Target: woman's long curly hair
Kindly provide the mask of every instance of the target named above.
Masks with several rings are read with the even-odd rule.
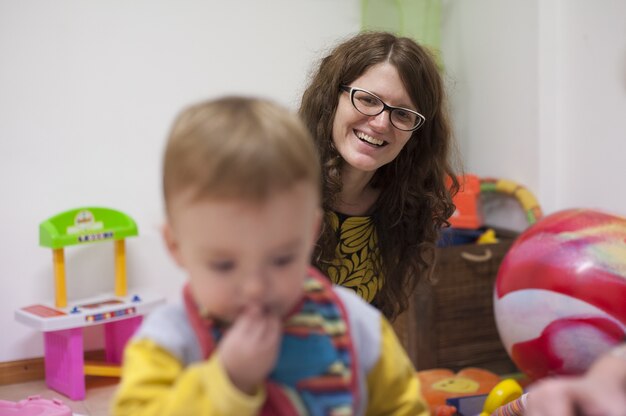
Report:
[[[373,303],[391,320],[408,307],[409,296],[422,276],[430,279],[435,258],[435,245],[442,227],[447,226],[454,209],[451,197],[459,187],[451,162],[452,137],[443,82],[436,64],[430,53],[411,39],[383,32],[363,32],[336,46],[321,62],[303,95],[299,112],[315,139],[322,165],[323,185],[323,207],[327,215],[315,250],[313,263],[325,272],[334,258],[338,237],[332,229],[328,213],[332,211],[342,186],[341,169],[344,162],[333,143],[332,129],[342,84],[349,85],[376,64],[388,62],[396,68],[409,96],[426,119],[425,124],[415,132],[396,158],[376,171],[371,181],[371,186],[380,190],[380,194],[371,211],[378,238],[381,257],[380,269],[374,272],[383,276],[384,282]]]

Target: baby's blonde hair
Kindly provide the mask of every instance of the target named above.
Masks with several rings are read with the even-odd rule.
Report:
[[[167,211],[173,196],[190,191],[192,199],[217,198],[262,201],[275,191],[286,190],[301,182],[309,182],[319,194],[321,173],[315,147],[308,131],[298,117],[282,107],[264,99],[230,96],[197,104],[186,109],[178,116],[172,128],[165,151],[163,165],[163,191]]]

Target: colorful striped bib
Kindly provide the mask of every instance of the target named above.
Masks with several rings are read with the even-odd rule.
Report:
[[[346,311],[341,301],[333,290],[329,281],[316,270],[311,268],[305,281],[303,299],[292,313],[285,318],[279,356],[275,367],[266,382],[267,399],[261,411],[262,416],[278,415],[347,416],[355,413],[358,397],[357,374],[358,368],[350,334]],[[189,288],[185,286],[184,295],[186,310],[199,342],[205,359],[211,355],[223,334],[224,330],[216,327],[210,319],[202,318],[189,292]]]

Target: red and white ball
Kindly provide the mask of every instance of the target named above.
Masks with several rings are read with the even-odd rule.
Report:
[[[594,210],[570,209],[545,217],[520,235],[505,257],[499,269],[494,291],[494,311],[499,334],[508,353],[519,369],[533,380],[555,374],[578,374],[584,372],[597,357],[618,343],[624,342],[626,335],[626,219]]]

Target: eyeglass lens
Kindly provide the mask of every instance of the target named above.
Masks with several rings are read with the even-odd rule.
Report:
[[[385,104],[377,97],[365,91],[359,90],[354,90],[352,102],[356,109],[365,115],[373,116],[379,114],[384,110]],[[417,127],[422,121],[416,114],[401,108],[392,108],[390,112],[390,119],[392,124],[396,127],[403,130],[411,130]]]

